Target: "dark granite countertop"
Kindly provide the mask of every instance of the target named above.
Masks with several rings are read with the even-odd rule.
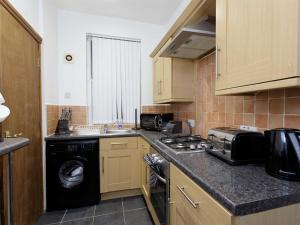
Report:
[[[29,139],[23,138],[7,138],[9,139],[4,139],[4,142],[0,142],[0,156],[4,155],[19,149],[29,144]]]
[[[175,165],[216,200],[234,215],[238,216],[250,214],[268,210],[293,204],[300,203],[300,182],[293,182],[281,180],[270,176],[265,172],[263,165],[231,166],[205,152],[199,153],[177,155],[167,147],[157,140],[162,136],[160,133],[140,130],[135,133],[125,136],[142,136],[160,153],[168,160]],[[96,135],[81,137],[72,136],[63,138],[95,138],[108,137],[107,135]],[[110,135],[109,137],[120,137],[125,135]],[[56,136],[51,136],[46,140],[53,140]]]

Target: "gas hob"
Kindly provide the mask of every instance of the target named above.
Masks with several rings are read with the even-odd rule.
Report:
[[[199,135],[193,135],[191,136],[186,136],[164,137],[159,140],[162,143],[167,146],[177,154],[194,153],[204,152],[208,142]]]

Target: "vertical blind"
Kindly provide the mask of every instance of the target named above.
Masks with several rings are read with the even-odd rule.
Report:
[[[121,121],[125,123],[133,123],[135,119],[134,109],[138,108],[138,114],[140,109],[141,89],[141,45],[140,41],[132,40],[127,40],[120,38],[94,36],[89,38],[91,48],[90,53],[91,83],[90,87],[91,95],[91,120],[93,124],[109,123],[113,123],[117,121]]]

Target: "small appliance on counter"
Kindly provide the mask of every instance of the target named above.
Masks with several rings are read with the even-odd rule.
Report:
[[[266,172],[271,175],[278,178],[287,180],[296,181],[300,181],[300,130],[292,129],[281,129],[276,129],[265,131],[266,145]]]
[[[72,111],[71,109],[63,108],[62,111],[61,115],[56,128],[55,133],[57,135],[61,135],[70,134],[70,132],[69,125],[72,113]]]
[[[265,161],[265,140],[264,135],[258,132],[254,132],[225,127],[210,129],[208,133],[208,140],[206,144],[205,149],[209,154],[213,155],[226,162],[232,165],[237,165],[253,163],[261,163]]]
[[[170,121],[173,120],[173,113],[154,114],[142,113],[140,116],[140,125],[142,129],[154,131],[161,131],[164,126]]]
[[[170,121],[162,128],[161,132],[168,135],[173,134],[178,134],[182,133],[182,121]]]

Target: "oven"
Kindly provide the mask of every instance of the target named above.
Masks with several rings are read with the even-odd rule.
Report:
[[[170,163],[158,153],[155,149],[151,148],[150,153],[151,154],[147,154],[144,158],[150,168],[150,181],[149,179],[150,187],[150,200],[153,207],[155,211],[156,215],[159,220],[161,225],[169,225],[169,200],[170,190],[169,192],[170,184]]]

